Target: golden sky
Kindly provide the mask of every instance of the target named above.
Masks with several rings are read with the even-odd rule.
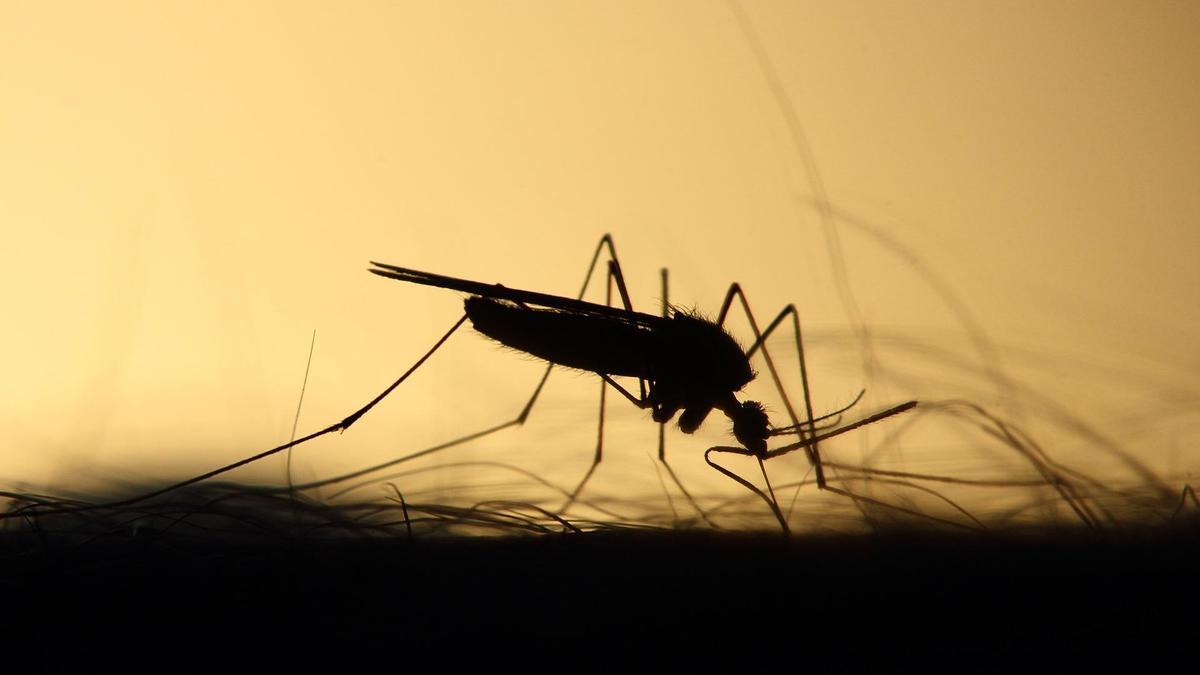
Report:
[[[288,439],[313,330],[316,342],[300,433],[333,423],[389,384],[462,312],[458,293],[385,281],[364,272],[368,259],[563,295],[574,293],[599,235],[613,232],[638,307],[657,308],[659,266],[672,268],[672,300],[713,313],[730,281],[742,282],[762,315],[796,302],[809,333],[817,410],[839,408],[866,386],[868,409],[912,398],[969,398],[1025,421],[1046,444],[1090,466],[1095,439],[1044,417],[1050,407],[1085,423],[1180,486],[1195,471],[1200,367],[1200,189],[1200,9],[1192,2],[744,2],[788,102],[775,97],[734,12],[724,2],[86,2],[0,3],[0,225],[4,231],[0,478],[5,486],[64,486],[92,480],[160,481],[211,468]],[[537,365],[464,332],[400,392],[345,435],[303,449],[296,461],[305,477],[353,469],[506,419],[519,409],[540,372]],[[509,459],[547,475],[581,475],[593,451],[595,378],[561,374],[536,415],[540,425],[438,461]],[[614,396],[611,480],[654,479],[652,425]],[[794,106],[816,174],[789,134],[782,106]],[[866,371],[855,312],[872,333],[878,371]],[[271,460],[237,475],[279,481],[282,463]],[[693,450],[679,458],[700,482],[713,476]],[[938,472],[954,474],[954,446],[936,447]],[[838,265],[844,265],[855,306],[836,287]],[[710,441],[722,442],[724,421],[713,418]],[[830,231],[837,232],[841,258],[831,255]]]

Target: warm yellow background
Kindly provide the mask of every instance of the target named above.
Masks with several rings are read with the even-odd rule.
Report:
[[[1200,371],[1200,124],[1200,11],[1194,3],[1077,2],[745,3],[807,136],[819,175],[809,173],[733,12],[722,2],[250,2],[8,2],[0,3],[0,213],[4,328],[0,334],[0,475],[5,486],[56,490],[94,479],[140,482],[187,476],[287,440],[313,329],[317,343],[300,432],[331,424],[389,383],[459,315],[458,294],[384,281],[363,272],[369,259],[548,292],[573,293],[598,235],[614,232],[637,304],[655,308],[657,267],[673,269],[673,300],[714,312],[728,282],[741,280],[764,315],[796,301],[809,328],[818,409],[836,408],[866,385],[870,408],[909,398],[967,397],[1026,421],[1048,448],[1073,456],[1079,469],[1106,472],[1090,437],[1044,416],[1052,406],[1150,463],[1161,477],[1179,487],[1195,471]],[[521,407],[538,367],[465,333],[393,399],[347,433],[296,453],[302,478],[357,468],[505,419]],[[583,472],[592,450],[595,378],[557,376],[531,427],[439,460],[506,459],[567,483]],[[614,441],[597,490],[644,479],[654,492],[653,432],[644,415],[613,399]],[[867,372],[819,215],[818,178],[827,190],[856,307],[873,332],[880,371]],[[940,292],[950,290],[995,347],[984,352]],[[242,479],[281,481],[281,457],[237,474]],[[712,477],[693,450],[678,450],[683,469],[701,483]],[[940,464],[920,468],[955,475],[957,445],[939,444]],[[710,441],[721,440],[725,421],[713,418]],[[448,470],[437,479],[449,491],[458,479]],[[1013,379],[1008,391],[991,378],[998,371]]]

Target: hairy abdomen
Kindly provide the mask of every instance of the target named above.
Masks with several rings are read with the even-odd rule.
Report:
[[[648,366],[653,339],[650,330],[617,319],[541,309],[532,309],[473,295],[465,300],[466,313],[477,331],[507,346],[560,365],[587,371],[619,376],[650,377]]]

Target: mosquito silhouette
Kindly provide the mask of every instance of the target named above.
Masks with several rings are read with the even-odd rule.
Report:
[[[28,505],[0,514],[0,520],[128,507],[201,482],[326,435],[347,430],[419,369],[468,319],[483,335],[549,362],[538,384],[515,419],[379,464],[296,487],[313,488],[350,480],[490,435],[526,421],[555,365],[591,372],[602,378],[596,451],[592,464],[559,512],[565,511],[580,493],[602,460],[605,398],[610,386],[640,408],[648,409],[659,426],[658,456],[670,476],[703,518],[708,519],[666,462],[664,425],[678,413],[680,430],[692,434],[716,408],[733,422],[733,434],[740,446],[712,446],[704,453],[707,464],[751,491],[769,505],[785,534],[790,529],[771,488],[764,461],[802,449],[807,453],[818,487],[860,501],[881,503],[827,484],[818,449],[819,442],[914,408],[918,402],[908,401],[839,427],[841,415],[860,401],[862,393],[846,407],[820,417],[813,416],[798,311],[790,304],[762,331],[739,284],[730,284],[716,322],[668,305],[667,270],[662,270],[662,315],[634,312],[611,235],[605,234],[596,247],[577,298],[570,298],[416,271],[376,262],[369,271],[387,278],[467,292],[464,315],[393,383],[362,407],[340,421],[302,437],[160,489],[121,500],[92,504]],[[806,417],[802,422],[789,398],[766,345],[767,338],[789,317],[799,361]],[[738,400],[736,394],[755,377],[749,359],[760,352],[792,424],[773,427],[761,403]],[[757,458],[767,492],[712,459],[720,452]],[[744,352],[723,326],[735,299],[740,303],[756,339]],[[609,253],[605,305],[582,301],[602,253]],[[612,378],[637,377],[639,395],[635,395]],[[798,440],[769,449],[768,438],[795,434]],[[616,286],[623,307],[612,307],[612,289]]]
[[[498,428],[525,423],[554,365],[594,373],[602,379],[596,451],[591,465],[560,511],[566,509],[581,492],[603,458],[605,394],[609,386],[637,407],[650,410],[652,419],[660,425],[659,458],[678,487],[695,504],[666,461],[663,427],[678,414],[678,428],[687,435],[695,432],[715,409],[721,411],[732,424],[732,434],[740,445],[711,447],[705,457],[709,464],[766,500],[785,529],[787,523],[777,504],[764,468],[767,493],[712,460],[712,453],[741,454],[764,460],[804,448],[813,467],[819,489],[827,487],[818,449],[819,441],[912,408],[917,403],[910,401],[842,427],[819,427],[822,422],[840,416],[863,396],[842,409],[815,419],[812,412],[798,314],[790,304],[761,332],[739,284],[730,285],[716,322],[668,304],[667,271],[662,269],[662,314],[656,315],[634,311],[611,235],[604,235],[595,249],[579,296],[571,298],[424,272],[372,261],[371,273],[390,279],[465,292],[465,314],[426,356],[430,355],[468,319],[476,331],[508,347],[524,352],[548,362],[542,378],[516,420]],[[790,316],[803,379],[806,421],[799,420],[764,342]],[[773,427],[761,403],[738,399],[737,394],[756,376],[749,359],[760,350],[791,420],[791,425]],[[756,337],[750,349],[744,351],[723,326],[735,299],[740,301]],[[603,252],[608,252],[605,304],[582,301]],[[344,427],[350,426],[398,385],[403,378],[344,422]],[[798,441],[773,449],[768,448],[769,438],[796,434]],[[637,395],[616,381],[616,377],[637,378]],[[612,307],[614,285],[622,306]]]

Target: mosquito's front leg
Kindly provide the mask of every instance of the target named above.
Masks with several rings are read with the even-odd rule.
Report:
[[[760,330],[758,322],[739,283],[732,283],[723,300],[717,321],[718,325],[724,325],[735,298],[739,301],[755,338],[754,342],[745,355],[749,359],[760,349],[776,390],[783,402],[792,424],[789,428],[797,434],[799,441],[795,446],[804,448],[814,469],[818,488],[823,489],[827,488],[816,437],[810,437],[815,423],[813,414],[799,318],[794,305],[787,305],[764,330]],[[789,531],[786,519],[780,508],[764,464],[765,455],[742,448],[715,447],[705,453],[706,463],[746,487],[764,500],[770,507],[784,531]],[[798,355],[806,416],[806,422],[801,422],[787,393],[766,344],[766,339],[791,315],[794,336]],[[748,455],[756,458],[767,488],[765,493],[741,477],[713,462],[709,456],[714,452],[731,452]]]
[[[367,468],[313,485],[340,482],[365,475],[420,457],[484,437],[509,427],[524,425],[544,387],[554,364],[548,364],[529,398],[515,418],[489,428],[459,437],[451,441]],[[582,285],[576,299],[582,299],[589,286],[601,253],[607,248],[611,259],[608,266],[608,297],[611,302],[611,289],[614,282],[627,310],[632,311],[611,236],[606,234],[602,237],[593,254]],[[465,315],[438,342],[432,349],[415,364],[396,382],[365,406],[331,429],[346,429],[391,392],[436,351],[465,320]],[[602,447],[603,429],[603,413],[601,415],[596,461],[589,473],[570,495],[567,504],[571,503],[599,460]]]
[[[782,400],[800,442],[803,446],[814,469],[818,487],[823,490],[826,485],[817,442],[806,442],[809,437],[805,430],[811,431],[814,418],[800,323],[795,305],[786,305],[764,331],[760,329],[746,297],[739,284],[733,283],[727,292],[719,314],[717,323],[723,326],[735,298],[739,301],[755,337],[755,341],[746,353],[748,359],[760,350],[776,389]],[[806,417],[806,422],[801,422],[787,393],[766,344],[766,340],[790,315],[798,357]]]
[[[389,387],[361,408],[339,422],[300,438],[221,467],[156,490],[125,499],[99,504],[42,509],[37,512],[44,514],[71,513],[103,509],[124,508],[201,482],[334,432],[346,430],[403,382],[437,351],[464,322],[468,318],[464,315],[415,363]],[[27,509],[19,509],[12,512],[0,514],[0,520],[15,517],[22,517]]]

